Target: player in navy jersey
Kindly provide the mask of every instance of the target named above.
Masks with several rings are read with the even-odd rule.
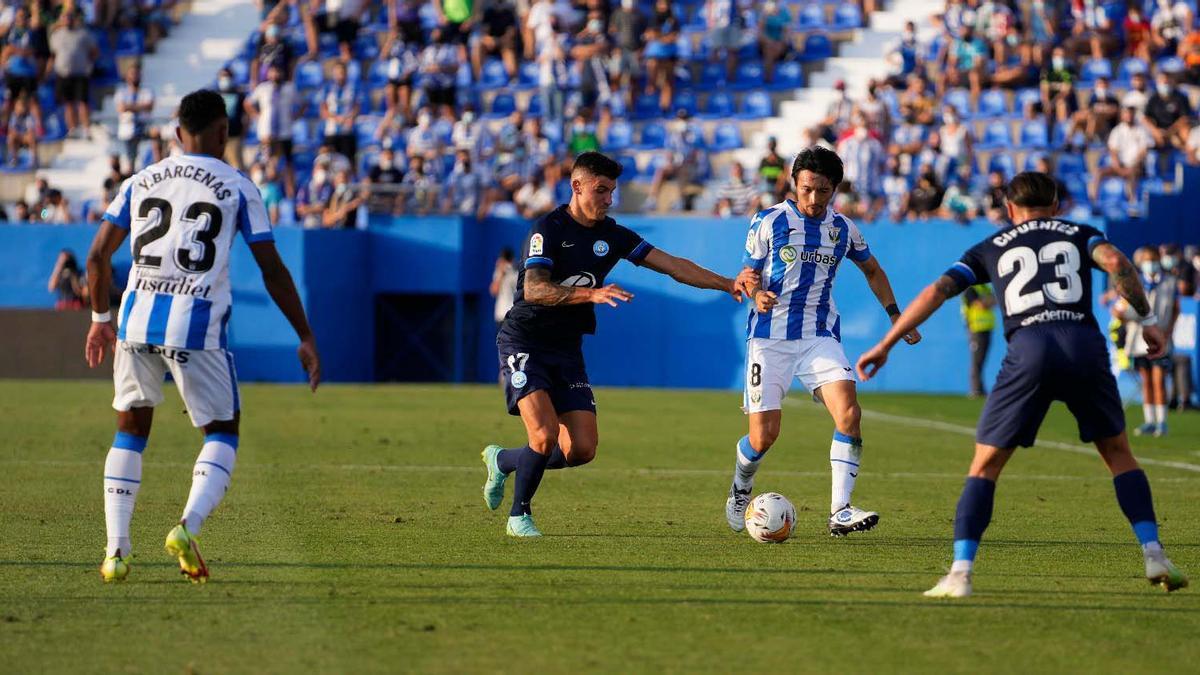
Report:
[[[541,536],[532,519],[530,503],[545,470],[579,466],[594,459],[598,441],[596,406],[581,352],[583,335],[595,333],[595,303],[616,306],[634,296],[615,284],[605,284],[606,276],[621,258],[667,275],[679,282],[699,288],[725,291],[741,302],[741,288],[757,275],[744,274],[733,280],[652,247],[636,233],[617,224],[608,214],[621,165],[598,152],[585,152],[576,159],[571,176],[572,200],[536,221],[527,239],[514,302],[499,330],[497,343],[509,414],[521,416],[529,441],[523,448],[505,449],[493,444],[481,453],[489,475],[482,491],[488,508],[497,509],[503,499],[506,476],[515,473],[514,495],[506,532],[513,537]]]
[[[230,252],[236,234],[241,232],[262,272],[265,287],[300,337],[298,354],[314,392],[321,378],[318,352],[295,286],[275,247],[271,227],[260,193],[251,180],[222,161],[228,136],[228,121],[222,96],[213,90],[188,93],[180,102],[178,136],[186,154],[161,161],[128,178],[105,213],[87,260],[93,314],[84,352],[90,367],[103,363],[105,353],[115,348],[113,372],[118,429],[104,466],[104,495],[108,544],[100,575],[105,582],[125,580],[129,572],[129,526],[142,475],[141,455],[147,444],[155,406],[163,401],[162,386],[167,372],[175,382],[194,426],[204,429],[205,441],[194,467],[191,491],[179,524],[167,534],[166,549],[178,559],[182,573],[194,582],[204,582],[209,575],[196,540],[202,524],[220,502],[229,485],[238,447],[240,403],[232,355],[226,349],[226,330],[232,308],[228,272]],[[134,261],[114,330],[109,305],[112,254],[129,238]]]
[[[885,364],[889,351],[906,332],[918,326],[946,301],[976,283],[993,283],[1002,309],[1008,351],[978,423],[975,454],[958,504],[954,531],[954,560],[950,572],[924,595],[932,597],[964,597],[971,593],[971,575],[978,544],[991,518],[996,481],[1016,447],[1031,447],[1051,402],[1064,401],[1077,421],[1081,441],[1094,443],[1112,475],[1118,502],[1142,547],[1146,577],[1169,592],[1187,586],[1187,577],[1167,559],[1159,539],[1149,483],[1129,447],[1120,397],[1110,368],[1106,342],[1091,311],[1092,294],[1091,269],[1106,271],[1115,290],[1137,312],[1152,356],[1162,353],[1165,341],[1135,268],[1096,228],[1060,220],[1055,180],[1043,173],[1027,172],[1015,176],[1006,189],[1008,216],[1013,225],[977,244],[914,301],[878,344],[859,358],[857,372],[865,382]]]

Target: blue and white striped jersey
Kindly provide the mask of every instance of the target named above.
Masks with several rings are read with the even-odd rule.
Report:
[[[235,231],[240,231],[248,243],[273,240],[271,225],[259,191],[248,178],[218,158],[200,155],[181,155],[153,164],[126,180],[102,218],[128,231],[133,263],[118,315],[118,338],[132,342],[195,350],[226,348],[226,328],[232,308],[228,266]]]
[[[851,220],[828,207],[823,219],[804,217],[790,199],[755,214],[751,222],[743,264],[762,273],[762,288],[776,293],[779,304],[768,312],[760,315],[752,305],[748,320],[748,337],[787,340],[817,337],[831,337],[840,341],[840,319],[832,295],[832,287],[838,267],[844,256],[861,263],[871,257],[870,250],[861,232]]]

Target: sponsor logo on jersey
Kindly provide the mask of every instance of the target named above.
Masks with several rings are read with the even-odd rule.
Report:
[[[603,240],[597,240],[593,246],[593,251],[596,256],[602,257],[608,254],[610,248],[608,243]]]
[[[596,284],[596,278],[590,273],[584,272],[566,278],[560,282],[560,285],[568,287],[587,288],[593,288]]]
[[[779,254],[781,260],[788,264],[794,263],[798,257],[795,249],[792,245],[788,245],[781,248]]]
[[[1046,310],[1037,314],[1027,317],[1020,322],[1023,327],[1041,323],[1061,321],[1083,321],[1087,315],[1083,313],[1066,310]]]
[[[818,251],[802,251],[799,256],[800,262],[809,262],[829,266],[835,266],[839,260],[836,256],[829,254],[824,254]]]
[[[510,380],[512,388],[520,389],[527,385],[527,376],[524,372],[518,371],[513,373],[512,374]]]
[[[150,355],[157,354],[174,361],[182,365],[188,363],[190,355],[189,351],[166,347],[162,347],[155,345],[121,342],[122,349],[127,353],[134,354],[143,354]]]
[[[531,236],[529,247],[529,256],[539,256],[543,254],[544,250],[544,236],[540,233],[536,233]]]
[[[212,285],[194,285],[191,279],[184,277],[145,277],[143,271],[137,278],[133,286],[134,290],[175,295],[183,295],[209,299],[212,291]]]

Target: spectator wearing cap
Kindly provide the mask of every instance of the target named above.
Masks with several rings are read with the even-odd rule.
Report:
[[[761,190],[751,181],[746,181],[745,168],[739,161],[734,161],[730,166],[729,177],[717,187],[713,214],[721,218],[751,216],[759,207],[758,200]]]
[[[309,229],[319,228],[323,226],[323,218],[333,194],[333,187],[330,162],[327,157],[317,157],[309,179],[300,189],[296,196],[295,211],[302,227]]]
[[[610,70],[610,81],[613,88],[625,92],[626,106],[633,107],[632,93],[633,83],[641,73],[642,55],[645,45],[645,35],[648,25],[648,19],[640,10],[635,0],[621,0],[620,7],[612,12],[608,26],[608,33],[615,48],[611,51]]]
[[[229,121],[228,132],[228,140],[225,153],[225,161],[241,171],[243,167],[242,150],[246,127],[245,94],[234,80],[231,70],[223,67],[218,73],[217,84],[217,89],[225,103],[227,116]]]
[[[1110,165],[1099,167],[1090,185],[1091,198],[1094,203],[1097,199],[1100,182],[1109,177],[1118,177],[1126,180],[1127,196],[1131,203],[1137,202],[1137,185],[1144,174],[1147,154],[1154,142],[1153,138],[1144,126],[1138,123],[1135,118],[1136,111],[1131,107],[1122,107],[1119,122],[1110,133],[1107,144],[1110,158]]]
[[[381,54],[386,72],[387,82],[384,93],[386,112],[376,135],[380,138],[382,130],[387,128],[396,119],[406,122],[411,119],[412,94],[416,75],[420,69],[420,53],[414,42],[406,41],[400,32],[392,31],[388,35]]]
[[[271,161],[284,164],[285,187],[290,198],[296,193],[294,168],[292,130],[299,98],[294,85],[285,79],[285,72],[282,66],[275,64],[268,68],[268,79],[258,84],[244,102],[244,108],[250,119],[255,121],[258,139],[265,148]]]
[[[117,138],[122,144],[125,159],[129,167],[129,172],[134,173],[137,169],[137,152],[140,142],[146,138],[150,115],[155,103],[155,96],[152,90],[141,82],[141,65],[133,64],[127,69],[124,84],[119,87],[115,95],[116,110],[118,114]]]
[[[357,145],[355,123],[359,110],[359,91],[356,84],[348,79],[346,64],[340,61],[334,61],[331,66],[331,79],[325,86],[320,96],[320,116],[322,120],[325,141],[354,164],[357,154]]]
[[[0,42],[0,63],[3,67],[4,78],[8,96],[4,103],[3,118],[5,122],[11,117],[16,101],[27,98],[30,110],[36,119],[38,137],[42,135],[41,121],[42,113],[36,94],[38,84],[40,69],[35,52],[35,30],[39,28],[41,23],[39,7],[41,3],[33,3],[35,17],[31,18],[29,9],[23,5],[17,7],[13,21]]]
[[[790,37],[789,28],[792,18],[788,10],[776,0],[768,0],[763,5],[759,29],[759,45],[763,60],[764,81],[768,83],[773,82],[776,64],[786,57],[790,49]],[[737,61],[731,60],[731,69]]]
[[[481,15],[480,30],[470,39],[470,45],[472,69],[477,82],[481,79],[484,57],[500,56],[510,83],[517,78],[517,52],[519,37],[517,13],[512,0],[492,0],[486,3]]]
[[[89,29],[84,25],[79,10],[66,12],[64,22],[55,29],[50,38],[52,69],[56,76],[56,91],[58,99],[63,106],[68,135],[88,139],[90,123],[90,113],[89,80],[99,54],[98,46]]]
[[[646,36],[647,42],[644,54],[647,64],[648,73],[645,92],[649,94],[657,93],[659,97],[659,108],[665,113],[669,110],[674,92],[674,73],[678,55],[678,41],[681,25],[669,0],[656,0],[650,24]]]
[[[1160,174],[1165,174],[1171,157],[1172,150],[1185,148],[1192,112],[1188,97],[1175,86],[1169,74],[1161,71],[1155,76],[1155,89],[1147,101],[1143,118],[1154,141],[1154,146],[1158,153]]]

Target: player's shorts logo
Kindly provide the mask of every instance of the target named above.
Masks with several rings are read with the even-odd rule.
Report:
[[[756,391],[750,394],[750,401],[755,404],[761,403],[762,397],[761,392]]]
[[[797,258],[797,254],[795,249],[792,245],[787,245],[780,249],[779,255],[781,260],[786,264],[790,264],[795,262]]]
[[[605,256],[609,252],[610,248],[607,242],[603,240],[597,240],[593,246],[593,250],[594,254],[601,257]]]
[[[559,282],[561,286],[583,288],[594,288],[596,285],[596,278],[590,273],[585,272],[579,274],[573,275]]]
[[[527,383],[527,376],[524,372],[518,371],[512,373],[510,380],[512,387],[516,389],[522,389]]]

